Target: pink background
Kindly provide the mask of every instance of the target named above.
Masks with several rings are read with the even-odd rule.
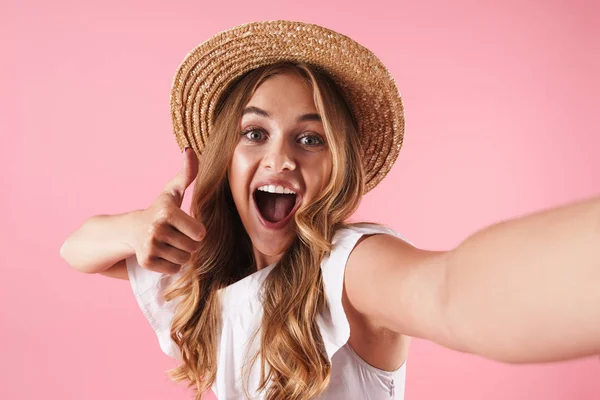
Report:
[[[376,190],[366,196],[356,217],[387,223],[424,249],[449,249],[479,228],[497,221],[599,193],[600,171],[600,83],[598,75],[600,68],[600,6],[595,1],[497,1],[341,2],[309,1],[195,2],[105,1],[65,2],[1,0],[0,7],[0,111],[2,207],[0,305],[0,399],[191,398],[191,392],[168,381],[163,371],[175,365],[159,351],[157,340],[135,302],[127,282],[75,272],[58,256],[61,244],[86,218],[99,213],[117,213],[148,206],[164,185],[179,169],[181,158],[171,132],[168,100],[172,75],[187,52],[214,33],[240,23],[264,19],[291,19],[321,24],[351,36],[377,53],[396,78],[405,102],[407,123],[405,144],[394,169]],[[409,357],[406,399],[600,399],[600,360],[594,359],[540,366],[510,366],[450,351],[428,342],[415,340]]]

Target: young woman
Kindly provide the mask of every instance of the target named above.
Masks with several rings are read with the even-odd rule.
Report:
[[[157,334],[162,351],[182,361],[170,374],[176,381],[189,380],[200,394],[211,387],[219,399],[380,399],[403,398],[409,337],[425,338],[452,349],[510,363],[546,362],[600,354],[600,197],[533,214],[482,229],[450,251],[428,251],[414,247],[391,228],[371,223],[347,224],[365,192],[373,188],[389,171],[401,147],[404,128],[402,102],[388,71],[371,52],[345,36],[314,25],[283,21],[246,24],[218,34],[189,53],[179,69],[172,87],[171,107],[176,140],[184,152],[184,166],[149,208],[113,216],[102,215],[91,218],[65,241],[60,255],[77,270],[129,279],[138,303]],[[180,209],[184,193],[195,179],[191,216]]]

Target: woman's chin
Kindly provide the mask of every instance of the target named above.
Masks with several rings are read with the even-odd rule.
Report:
[[[293,231],[291,237],[283,237],[280,233],[276,237],[252,238],[252,243],[256,257],[260,257],[267,260],[268,265],[278,260],[289,248],[293,242],[295,234]]]
[[[253,242],[254,249],[262,254],[266,256],[273,257],[281,255],[286,252],[291,244],[291,242],[271,243],[265,243],[261,241],[256,243]]]

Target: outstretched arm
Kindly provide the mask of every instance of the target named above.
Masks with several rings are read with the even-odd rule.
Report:
[[[461,351],[475,353],[498,361],[516,363],[557,361],[600,353],[600,196],[492,225],[470,236],[455,249],[447,252],[433,252],[417,249],[398,239],[387,235],[376,235],[363,240],[354,250],[348,262],[345,282],[349,300],[357,310],[378,324],[400,333],[432,340],[444,346]]]

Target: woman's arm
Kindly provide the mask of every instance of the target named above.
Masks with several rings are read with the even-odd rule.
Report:
[[[80,228],[69,236],[62,245],[60,251],[61,258],[74,268],[84,273],[103,273],[120,261],[136,253],[129,243],[132,241],[131,236],[132,227],[135,222],[136,214],[141,211],[136,210],[131,212],[115,215],[96,215],[85,221]]]
[[[428,339],[455,350],[474,353],[499,361],[515,363],[556,361],[600,353],[600,199],[598,197],[492,225],[473,234],[452,251],[434,252],[417,249],[398,239],[387,235],[377,235],[367,238],[357,245],[348,261],[345,284],[349,300],[357,310],[383,327],[408,335]]]
[[[61,257],[74,268],[85,273],[102,273],[107,276],[128,279],[125,259],[134,255],[144,268],[157,272],[171,274],[177,273],[182,265],[188,262],[193,252],[197,251],[206,233],[204,225],[181,209],[185,191],[195,179],[198,172],[198,160],[195,154],[189,147],[184,152],[183,166],[176,176],[170,180],[152,204],[146,209],[141,209],[118,215],[97,215],[85,221],[83,225],[66,239],[60,250]]]
[[[507,222],[496,224],[469,237],[452,252],[448,260],[446,286],[446,314],[450,328],[471,350],[488,357],[510,362],[540,362],[567,359],[600,353],[600,198],[594,198],[545,211]]]

